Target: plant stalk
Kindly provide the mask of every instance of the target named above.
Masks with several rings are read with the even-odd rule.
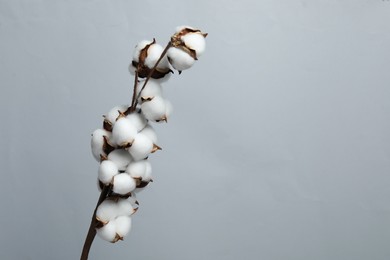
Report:
[[[84,244],[80,260],[87,260],[91,246],[96,235],[96,227],[97,223],[96,216],[96,212],[98,207],[107,197],[111,189],[111,186],[104,186],[97,203],[92,217],[90,225]],[[137,96],[138,74],[137,69],[135,72],[135,76],[133,94],[131,105],[127,110],[125,114],[134,112],[138,103],[139,96],[151,77],[155,71],[158,65],[172,45],[171,40],[165,48],[156,63],[150,71],[138,95]]]
[[[95,228],[97,223],[96,218],[96,212],[99,205],[104,201],[108,194],[111,188],[111,186],[104,186],[104,187],[100,195],[94,211],[93,214],[88,232],[85,241],[83,248],[82,253],[80,260],[87,260],[88,258],[89,252],[95,236],[96,234],[96,230]]]
[[[137,104],[138,104],[138,100],[140,96],[142,91],[145,87],[148,82],[155,71],[158,65],[161,61],[167,52],[170,47],[172,46],[172,42],[170,40],[169,42],[166,46],[159,58],[153,67],[150,71],[146,79],[135,100],[134,107],[134,111]]]

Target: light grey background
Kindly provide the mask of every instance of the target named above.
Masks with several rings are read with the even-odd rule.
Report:
[[[153,156],[154,183],[138,196],[142,207],[134,217],[132,233],[123,243],[111,244],[96,238],[91,251],[91,259],[100,259],[233,260],[242,259],[287,260],[390,260],[390,117],[390,2],[381,0],[179,1],[71,0],[67,1],[39,0],[0,0],[0,51],[1,117],[0,162],[1,166],[0,259],[8,260],[35,259],[78,259],[98,194],[96,187],[97,164],[90,154],[90,133],[101,125],[102,114],[115,105],[130,102],[132,81],[127,69],[133,47],[139,40],[155,38],[162,44],[166,43],[177,25],[188,24],[209,32],[207,51],[192,69],[172,78],[165,87],[167,96],[174,103],[175,111],[169,123],[157,127],[163,151]]]

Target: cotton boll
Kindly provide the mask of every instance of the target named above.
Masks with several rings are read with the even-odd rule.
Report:
[[[118,149],[113,151],[108,155],[107,159],[115,163],[118,168],[119,171],[123,171],[126,169],[130,162],[134,161],[133,160],[131,156],[126,150],[122,149]]]
[[[116,216],[129,216],[135,213],[136,211],[133,207],[132,202],[126,199],[119,199],[117,205],[117,209],[118,215]]]
[[[115,242],[116,240],[117,233],[116,230],[116,220],[112,220],[107,224],[100,228],[96,230],[99,237],[107,241],[111,242]]]
[[[145,128],[139,133],[141,133],[145,135],[155,144],[156,144],[158,140],[157,135],[153,127],[149,124],[147,124]]]
[[[186,52],[181,49],[174,47],[170,47],[167,53],[168,59],[173,68],[179,71],[180,72],[183,70],[190,69],[188,68],[192,67],[196,60],[192,57]]]
[[[150,99],[156,96],[162,96],[163,94],[162,87],[158,80],[152,79],[150,79],[147,83],[142,91],[141,90],[144,84],[144,82],[140,82],[137,89],[138,89],[137,95],[141,96],[139,102],[143,102],[141,101],[145,99]]]
[[[111,182],[113,177],[120,172],[116,164],[113,162],[109,160],[105,160],[103,161],[102,161],[99,167],[98,173],[98,177],[100,181],[107,185]]]
[[[122,113],[123,113],[127,110],[128,106],[126,105],[119,105],[121,106],[116,106],[111,109],[110,110],[106,115],[104,115],[105,120],[111,123],[111,125],[114,125],[116,121],[117,117],[118,119],[119,114],[118,110]]]
[[[141,110],[144,115],[146,119],[153,121],[164,120],[164,118],[166,110],[166,104],[164,99],[160,96],[155,96],[152,100],[143,102],[141,105]]]
[[[131,227],[131,222],[132,224],[131,217],[129,216],[121,216],[117,218],[116,217],[115,224],[116,230],[116,234],[121,238],[123,238],[127,236],[130,231]]]
[[[138,161],[135,161],[129,164],[126,170],[126,171],[130,176],[134,178],[138,178],[142,179],[144,177],[146,170],[146,160],[142,160]]]
[[[151,152],[153,148],[153,142],[145,135],[139,132],[136,136],[132,145],[128,150],[132,157],[135,161],[141,160],[147,157]]]
[[[123,173],[116,175],[113,180],[113,192],[118,193],[116,194],[124,195],[129,193],[135,189],[136,188],[136,184],[135,180],[128,174],[126,173]]]
[[[160,59],[164,49],[161,45],[157,44],[153,38],[153,41],[143,41],[136,46],[133,56],[132,62],[129,68],[130,73],[135,74],[135,71],[137,71],[137,76],[140,78],[146,78],[151,73],[153,68],[156,66],[155,70],[153,70],[151,77],[155,79],[161,79],[161,81],[167,80],[171,71],[166,55]]]
[[[137,133],[138,132],[136,127],[131,120],[130,120],[126,117],[120,117],[116,122],[112,130],[113,141],[118,145],[124,147],[131,145]]]
[[[199,32],[195,32],[193,33],[188,33],[181,38],[183,41],[186,47],[195,51],[196,53],[197,58],[198,58],[204,53],[206,45],[205,37]]]
[[[100,161],[100,155],[106,155],[104,151],[104,143],[105,145],[104,136],[111,138],[111,133],[103,129],[97,129],[92,133],[91,144],[91,150],[94,157],[97,161]]]
[[[133,54],[133,61],[138,62],[139,62],[139,57],[141,52],[146,46],[151,44],[152,43],[154,42],[152,41],[146,40],[142,40],[142,41],[138,43],[135,47]]]
[[[173,111],[173,106],[171,102],[169,100],[165,99],[164,102],[165,100],[165,111],[164,115],[159,119],[154,121],[160,123],[164,122],[168,122],[168,120],[170,117]]]
[[[138,132],[145,128],[146,124],[147,124],[147,120],[142,113],[134,112],[130,114],[125,117],[130,121],[132,125],[134,125],[137,131]]]
[[[150,46],[147,51],[147,55],[145,60],[144,63],[147,67],[151,69],[153,68],[160,57],[164,49],[162,46],[156,43],[155,43],[151,45]],[[157,66],[157,69],[160,70],[165,71],[169,70],[169,65],[168,61],[165,56],[159,63]]]
[[[116,218],[118,215],[118,207],[116,202],[112,200],[107,200],[106,198],[98,207],[96,213],[96,218],[100,221],[104,222],[105,223]]]

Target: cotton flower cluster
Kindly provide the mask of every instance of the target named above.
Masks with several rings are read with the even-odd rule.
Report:
[[[174,70],[181,71],[190,68],[203,53],[205,49],[205,39],[207,35],[196,29],[186,26],[181,26],[176,30],[165,50],[161,45],[157,44],[155,38],[151,41],[144,40],[138,43],[135,48],[129,70],[135,77],[134,95],[132,104],[116,106],[109,110],[104,116],[103,127],[94,131],[92,135],[91,146],[93,156],[100,164],[98,170],[98,183],[101,190],[105,187],[109,189],[108,195],[96,209],[96,232],[102,239],[112,242],[117,242],[127,236],[131,227],[131,215],[138,210],[138,202],[135,198],[135,194],[152,182],[152,167],[148,159],[150,155],[161,149],[158,143],[157,135],[151,123],[168,122],[173,110],[171,102],[164,97],[162,83],[167,81]]]
[[[129,202],[135,198],[135,193],[143,188],[152,181],[152,168],[148,158],[152,153],[162,149],[157,144],[157,136],[154,128],[150,125],[150,121],[139,109],[130,113],[128,111],[128,106],[116,106],[109,111],[104,117],[103,128],[95,130],[92,135],[91,146],[93,155],[100,163],[98,170],[98,177],[99,187],[110,186],[111,192],[108,198],[97,207],[96,218],[99,224],[97,228],[97,234],[102,238],[111,242],[115,242],[124,238],[130,230],[131,224],[131,216],[135,211],[134,203]],[[162,117],[169,118],[164,107],[164,112]],[[151,109],[162,109],[151,105]],[[155,84],[152,80],[147,86]]]
[[[167,54],[159,63],[156,68],[151,77],[155,79],[161,79],[163,82],[169,79],[171,72],[170,65],[180,73],[184,70],[188,69],[193,66],[196,60],[204,53],[206,45],[205,38],[207,37],[207,33],[203,33],[199,30],[189,26],[180,26],[176,28],[175,34],[171,38],[170,45],[172,46],[168,49]],[[129,67],[129,70],[133,75],[137,69],[139,78],[146,78],[149,74],[150,71],[154,66],[164,50],[162,46],[156,43],[155,39],[152,41],[147,41],[145,40],[138,43],[135,49],[132,62]]]
[[[119,198],[116,200],[108,199],[101,203],[98,208],[96,212],[96,219],[100,222],[97,230],[97,234],[105,240],[112,242],[116,242],[123,239],[129,233],[131,226],[131,215],[135,213],[138,208],[139,207],[135,206],[136,200],[132,200]]]

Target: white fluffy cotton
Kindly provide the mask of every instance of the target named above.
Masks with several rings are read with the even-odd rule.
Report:
[[[158,140],[157,135],[153,127],[149,124],[147,124],[144,129],[139,133],[141,133],[145,135],[155,144],[156,144]]]
[[[175,47],[171,47],[168,51],[167,53],[168,59],[173,68],[179,71],[185,70],[190,68],[191,67],[192,67],[195,62],[195,59],[191,57],[188,53],[180,49]]]
[[[143,178],[143,181],[151,181],[152,179],[152,168],[150,162],[147,162],[146,167],[145,174]]]
[[[147,160],[142,160],[138,161],[135,161],[129,164],[126,170],[126,172],[130,174],[131,177],[136,178],[141,178],[141,179],[145,176]]]
[[[206,45],[205,37],[199,32],[196,32],[192,33],[188,33],[185,35],[181,37],[187,48],[194,50],[196,53],[197,58],[198,58],[204,53]]]
[[[117,203],[117,216],[128,216],[132,215],[135,211],[131,202],[127,199],[119,199]]]
[[[118,216],[118,207],[116,202],[112,200],[104,200],[98,207],[96,213],[96,218],[100,220],[100,221],[107,222],[114,219]]]
[[[105,160],[103,161],[102,161],[99,167],[98,173],[98,177],[100,181],[107,185],[108,184],[111,182],[113,177],[119,173],[119,170],[116,164],[113,162],[109,160]]]
[[[145,128],[146,124],[147,124],[147,120],[142,113],[134,112],[126,116],[126,117],[130,122],[133,126],[134,125],[137,131],[138,132]]]
[[[152,100],[143,102],[141,105],[141,110],[145,117],[147,119],[153,121],[157,121],[165,119],[166,105],[165,99],[160,96],[155,96]]]
[[[139,103],[140,102],[144,99],[152,98],[156,96],[162,96],[163,93],[161,84],[160,84],[158,80],[152,79],[150,79],[141,93],[141,89],[143,86],[144,82],[140,82],[137,89],[138,89],[137,93],[140,97]]]
[[[118,105],[120,106],[116,106],[111,109],[110,110],[106,115],[104,115],[105,120],[106,120],[112,124],[113,125],[115,124],[117,117],[118,119],[119,114],[118,110],[122,112],[123,113],[127,110],[128,106],[124,105]]]
[[[147,165],[146,163],[146,168],[145,173],[142,179],[142,181],[147,182],[153,181],[152,180],[152,168],[150,163],[148,163]],[[136,188],[133,193],[137,193],[142,191],[145,189],[143,188]]]
[[[103,239],[110,242],[114,242],[116,237],[116,224],[114,220],[108,223],[101,228],[97,229],[97,235]]]
[[[138,132],[136,127],[133,122],[126,117],[122,117],[117,120],[113,128],[112,133],[112,138],[115,143],[120,146],[125,146],[132,143],[137,133]]]
[[[111,162],[115,163],[119,170],[119,171],[123,171],[126,169],[130,162],[134,161],[133,160],[131,156],[126,150],[122,149],[117,149],[113,151],[108,155],[108,160],[113,161]]]
[[[153,148],[153,142],[145,135],[139,132],[136,136],[132,145],[128,150],[135,162],[136,161],[141,160],[147,157],[151,152]]]
[[[130,231],[131,227],[131,222],[132,224],[131,217],[129,216],[121,216],[115,219],[116,234],[117,234],[122,238],[126,237]]]
[[[91,150],[94,157],[97,161],[100,161],[100,155],[105,155],[104,151],[103,150],[104,140],[104,136],[106,136],[109,140],[111,137],[111,133],[103,129],[97,129],[92,133],[91,144]]]
[[[113,180],[113,191],[118,194],[124,195],[129,193],[135,189],[136,188],[136,184],[135,180],[128,174],[126,173],[122,173],[117,175],[116,175]]]
[[[156,43],[150,46],[147,51],[147,55],[145,60],[144,63],[149,69],[153,68],[160,57],[164,49],[162,46]],[[169,68],[169,63],[166,57],[164,57],[159,63],[157,66],[158,69],[164,70],[168,70]]]
[[[170,117],[173,111],[173,106],[171,102],[169,100],[165,99],[164,98],[165,106],[165,112],[163,116],[159,119],[156,119],[155,122],[163,123],[164,122],[168,122],[168,120]],[[156,143],[155,141],[154,143]]]
[[[152,41],[147,40],[143,40],[141,41],[135,46],[133,54],[133,61],[138,62],[139,62],[139,56],[142,50],[148,45],[152,43]]]

